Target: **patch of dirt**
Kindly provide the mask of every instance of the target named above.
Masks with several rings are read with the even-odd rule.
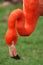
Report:
[[[6,6],[12,4],[9,2],[2,2],[4,3],[0,4],[0,7]]]

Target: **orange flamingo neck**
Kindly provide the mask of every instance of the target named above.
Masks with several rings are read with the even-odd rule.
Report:
[[[17,30],[19,34],[19,35],[24,36],[29,36],[31,33],[32,35],[32,33],[34,30],[36,26],[37,22],[38,19],[40,15],[43,15],[43,2],[42,4],[43,0],[23,0],[23,11],[19,9],[18,10],[14,10],[11,14],[9,18],[8,23],[9,28],[13,28],[14,30],[15,26]]]
[[[21,36],[29,36],[34,30],[36,26],[37,20],[39,16],[39,1],[38,0],[34,1],[36,0],[23,0],[23,11],[25,18],[25,24],[21,29],[21,25],[19,28],[19,24],[17,22],[18,26],[17,24],[18,28],[17,26],[18,31]],[[24,24],[21,23],[22,26]]]

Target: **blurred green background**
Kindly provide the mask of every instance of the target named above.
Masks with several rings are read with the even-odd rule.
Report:
[[[7,20],[10,12],[15,9],[20,8],[22,8],[22,4],[18,3],[20,4],[16,3],[18,4],[7,4],[9,5],[5,6],[6,5],[2,6],[3,4],[1,1],[0,4],[1,2],[0,6],[1,4],[0,9],[0,65],[43,65],[43,17],[41,16],[39,17],[37,25],[35,30],[32,34],[31,36],[27,37],[23,37],[19,36],[16,47],[18,52],[18,53],[22,59],[17,61],[13,59],[12,60],[9,56],[9,53],[8,48],[5,41],[5,34],[7,30],[8,25],[8,21]]]

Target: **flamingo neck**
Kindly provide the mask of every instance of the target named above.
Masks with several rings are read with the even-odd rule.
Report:
[[[21,36],[27,36],[27,35],[30,35],[34,30],[36,26],[37,20],[39,16],[39,1],[38,0],[23,0],[23,12],[25,17],[25,25],[23,26],[22,22],[20,22],[21,23],[22,27],[20,26],[20,27],[18,27],[18,31]],[[18,26],[19,26],[19,25]]]

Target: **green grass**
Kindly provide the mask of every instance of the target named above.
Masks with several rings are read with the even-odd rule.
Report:
[[[36,28],[32,35],[28,37],[20,37],[19,35],[18,41],[16,46],[18,53],[22,59],[17,61],[13,59],[12,60],[9,56],[9,53],[8,48],[5,41],[5,35],[7,28],[7,21],[5,24],[2,20],[0,23],[0,65],[43,65],[43,17],[40,17],[37,24]],[[7,15],[6,14],[5,12],[10,11],[12,11],[14,9],[18,8],[19,7],[20,9],[20,6],[16,5],[17,6],[14,6],[10,5],[12,6],[7,7],[9,6],[0,8],[0,16],[1,20],[4,16],[9,16]]]

